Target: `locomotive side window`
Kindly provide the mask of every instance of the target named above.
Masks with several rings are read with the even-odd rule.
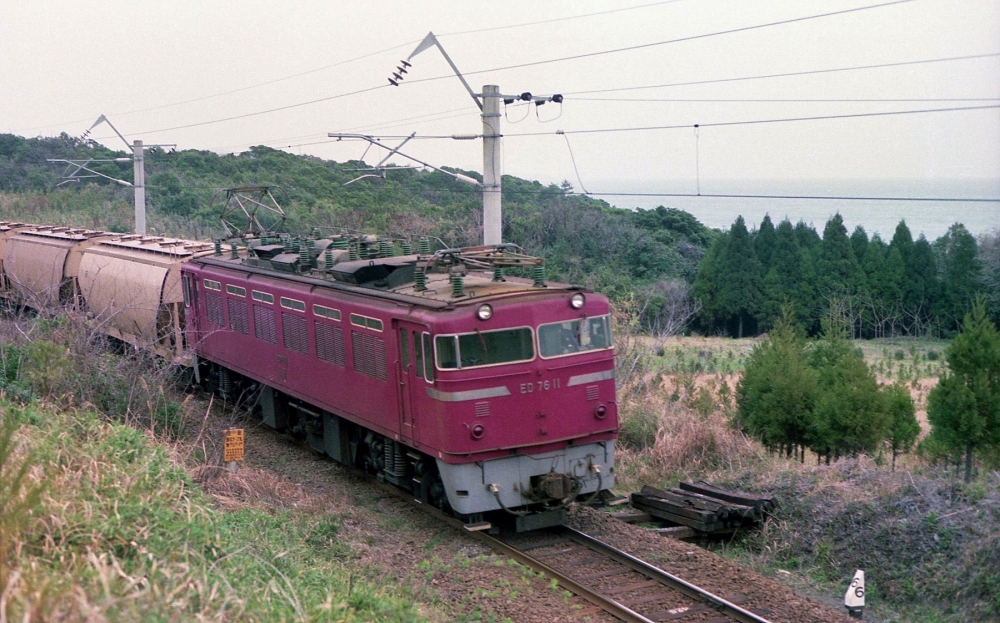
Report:
[[[193,298],[190,292],[191,283],[189,277],[186,275],[182,275],[182,287],[183,299],[185,307],[190,307],[192,302]]]
[[[298,311],[305,311],[306,307],[304,302],[299,300],[292,299],[284,297],[280,297],[280,301],[281,307]]]
[[[273,304],[275,298],[271,294],[259,291],[254,290],[252,293],[252,297],[254,301],[256,301],[268,304]]]
[[[246,289],[242,287],[227,284],[226,289],[227,293],[235,296],[242,297],[246,297]]]
[[[533,360],[534,356],[534,348],[531,329],[527,326],[522,328],[484,331],[455,335],[440,335],[436,337],[437,357],[437,368],[442,369],[461,369]]]
[[[577,353],[610,348],[612,344],[609,315],[593,317],[568,321],[544,324],[539,326],[538,333],[540,354],[544,358],[558,357]]]
[[[380,332],[383,330],[383,324],[381,320],[374,318],[352,313],[350,316],[351,324],[360,327],[371,329]]]
[[[424,364],[424,377],[427,382],[434,382],[434,362],[431,338],[430,334],[425,331],[422,335],[422,345]]]
[[[404,370],[409,364],[409,351],[408,334],[406,328],[400,328],[399,331],[402,356],[402,366]]]
[[[205,289],[210,290],[217,291],[221,291],[221,284],[220,282],[208,279],[204,279],[203,282]]]
[[[337,309],[330,308],[317,304],[313,304],[313,311],[314,315],[337,321],[341,321],[341,312]]]
[[[420,339],[418,332],[414,331],[412,334],[413,340],[415,371],[416,375],[420,378],[424,378],[424,373],[423,352]]]

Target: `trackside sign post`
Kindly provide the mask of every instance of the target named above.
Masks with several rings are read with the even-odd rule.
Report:
[[[849,587],[845,595],[844,602],[849,614],[850,618],[862,619],[865,602],[865,578],[863,570],[857,570]]]
[[[244,460],[244,429],[228,429],[225,431],[224,452],[224,459],[230,471],[236,472],[236,462]]]

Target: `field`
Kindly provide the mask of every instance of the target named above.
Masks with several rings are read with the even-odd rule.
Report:
[[[291,451],[283,439],[251,428],[255,445],[269,445],[234,476],[218,469],[221,429],[237,422],[232,407],[209,406],[176,391],[168,374],[151,362],[113,355],[71,319],[3,322],[0,347],[0,420],[14,442],[0,445],[0,535],[0,612],[9,619],[110,620],[520,620],[520,613],[562,606],[568,596],[525,570],[454,540],[405,509],[386,513],[389,502],[352,492],[358,485],[337,466]],[[835,607],[855,569],[864,568],[870,581],[868,620],[947,622],[989,620],[1000,610],[1000,576],[994,563],[1000,555],[1000,473],[983,470],[971,485],[963,486],[952,465],[930,464],[918,455],[903,456],[893,473],[885,454],[818,465],[808,454],[804,464],[772,455],[730,426],[735,385],[756,340],[679,337],[654,348],[642,363],[641,381],[620,392],[622,423],[617,470],[620,494],[647,484],[670,486],[685,478],[774,493],[783,505],[762,531],[703,545]],[[943,343],[916,339],[857,343],[883,380],[904,380],[922,406],[942,364]]]
[[[808,594],[837,605],[856,569],[864,569],[869,583],[867,621],[994,621],[1000,614],[1000,572],[994,562],[1000,554],[1000,471],[983,470],[975,482],[964,485],[956,465],[932,464],[916,453],[900,456],[893,472],[889,452],[820,465],[809,451],[803,463],[773,455],[731,426],[736,383],[756,340],[686,337],[646,344],[651,354],[641,382],[621,394],[622,426],[618,458],[618,488],[632,492],[644,484],[675,486],[678,481],[703,479],[745,490],[773,493],[783,505],[761,531],[705,545]],[[907,383],[916,404],[923,433],[927,433],[926,398],[944,364],[944,341],[916,339],[855,341],[881,381]]]

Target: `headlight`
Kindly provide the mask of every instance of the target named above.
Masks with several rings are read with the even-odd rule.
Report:
[[[581,293],[577,293],[572,296],[570,300],[570,304],[573,309],[581,309],[585,302],[585,296]]]
[[[470,435],[473,440],[477,440],[481,439],[485,434],[485,427],[481,424],[476,424],[470,428]]]
[[[479,319],[483,321],[489,320],[493,314],[493,310],[490,304],[482,304],[478,309],[476,314]]]

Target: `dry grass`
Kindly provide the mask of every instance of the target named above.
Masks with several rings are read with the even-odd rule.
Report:
[[[664,376],[656,383],[648,384],[644,392],[631,395],[623,406],[622,425],[625,443],[618,445],[618,484],[636,491],[643,484],[666,484],[686,479],[707,478],[749,471],[756,472],[771,469],[779,460],[768,454],[761,445],[730,425],[734,377],[718,375],[697,375],[693,376]]]
[[[293,483],[270,472],[258,468],[242,467],[237,472],[231,472],[222,467],[204,466],[193,470],[193,479],[200,484],[203,491],[211,496],[219,507],[225,510],[233,510],[246,508],[271,509],[295,509],[305,511],[320,511],[324,503],[317,497],[306,494],[300,484]]]

